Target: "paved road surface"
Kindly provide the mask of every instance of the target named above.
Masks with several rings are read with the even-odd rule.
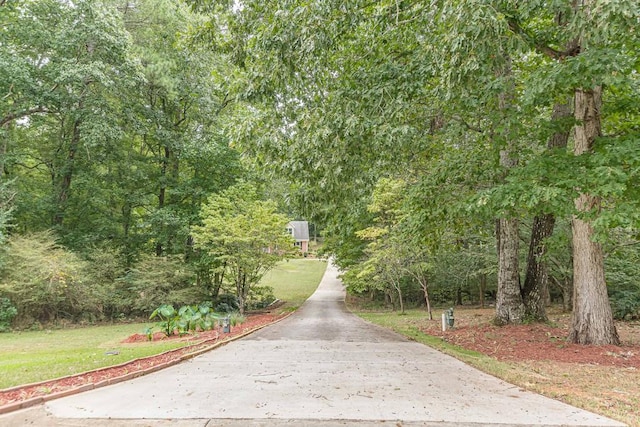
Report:
[[[329,266],[317,291],[292,317],[243,339],[168,369],[133,380],[50,402],[39,407],[0,417],[0,426],[44,425],[65,426],[229,426],[485,426],[618,426],[622,424],[523,390],[480,372],[448,356],[363,321],[347,312],[344,306],[344,289],[333,266]]]

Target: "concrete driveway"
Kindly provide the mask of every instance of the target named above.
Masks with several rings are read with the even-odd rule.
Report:
[[[344,305],[344,290],[334,267],[330,265],[318,289],[299,311],[287,319],[240,340],[178,365],[137,379],[50,402],[45,405],[0,417],[0,426],[46,425],[61,426],[373,426],[622,426],[623,424],[529,392],[485,374],[437,351],[365,322],[347,312]]]

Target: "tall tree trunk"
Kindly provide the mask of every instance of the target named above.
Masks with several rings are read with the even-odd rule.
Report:
[[[525,306],[525,315],[528,319],[536,321],[547,321],[546,306],[548,293],[548,276],[546,264],[542,260],[546,252],[545,240],[552,235],[555,224],[555,218],[553,214],[536,215],[533,221],[529,250],[527,260],[527,266],[524,284],[522,291],[523,302]],[[556,132],[550,137],[547,146],[550,149],[567,147],[569,132]],[[552,118],[555,122],[571,116],[571,109],[567,103],[555,103]]]
[[[249,291],[247,284],[247,274],[240,267],[236,283],[237,287],[237,295],[239,307],[240,314],[244,316],[246,301]]]
[[[518,263],[518,219],[500,219],[498,229],[498,254],[499,258],[498,285],[496,300],[496,315],[495,322],[498,324],[522,323],[524,316],[524,307],[521,297]]]
[[[171,154],[169,147],[165,146],[163,152],[164,150],[164,155],[160,161],[160,187],[158,195],[158,210],[161,211],[165,207],[166,201],[166,190],[167,172],[168,166],[170,162]],[[164,250],[163,243],[159,237],[155,247],[156,256],[162,256]],[[167,230],[159,230],[162,232]]]
[[[589,221],[574,215],[572,220],[574,281],[573,312],[568,342],[601,345],[610,344],[619,345],[620,342],[614,322],[607,292],[604,270],[604,258],[601,245],[594,241],[594,231]],[[592,151],[595,140],[601,133],[601,119],[600,115],[602,88],[598,86],[588,90],[580,89],[575,90],[575,118],[578,124],[574,127],[575,135],[574,155],[581,155]],[[600,204],[599,198],[582,192],[574,202],[577,212],[587,212],[598,209]]]
[[[75,120],[73,126],[72,133],[66,161],[63,170],[61,181],[58,190],[56,209],[53,220],[53,225],[60,226],[63,224],[65,213],[70,192],[71,184],[74,172],[75,157],[80,143],[80,120]]]
[[[524,316],[524,307],[521,294],[519,272],[519,219],[506,217],[508,218],[499,218],[496,236],[498,240],[498,276],[495,323],[499,324],[522,323]],[[503,114],[505,123],[509,123],[508,116],[514,94],[513,79],[511,69],[510,58],[506,57],[504,68],[500,73],[505,82],[505,91],[499,96],[499,107]],[[505,174],[511,169],[517,166],[516,152],[514,142],[509,134],[509,128],[503,131],[506,142],[505,146],[500,152],[500,165],[503,169]]]
[[[546,265],[542,259],[546,251],[545,243],[545,239],[552,235],[555,222],[555,218],[553,214],[537,215],[533,221],[529,250],[527,260],[527,266],[525,280],[522,292],[523,302],[525,306],[525,315],[528,320],[539,321],[543,322],[547,320],[545,299],[544,297],[547,292],[548,284],[548,275]]]

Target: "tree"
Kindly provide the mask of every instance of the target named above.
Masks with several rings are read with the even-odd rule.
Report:
[[[374,218],[365,208],[379,178],[395,174],[399,165],[416,179],[407,191],[414,193],[408,224],[436,249],[439,238],[453,239],[475,228],[486,232],[488,223],[503,218],[499,228],[500,282],[508,283],[509,297],[500,303],[506,322],[523,320],[523,302],[539,307],[540,281],[527,281],[523,298],[517,256],[517,222],[548,214],[565,218],[571,215],[593,222],[592,241],[599,225],[605,229],[616,224],[639,225],[633,209],[639,199],[628,184],[637,156],[628,151],[637,133],[634,126],[638,112],[624,92],[637,93],[638,66],[633,51],[638,46],[637,23],[638,5],[588,1],[584,9],[575,2],[456,1],[427,4],[412,2],[243,2],[243,9],[225,14],[239,56],[248,98],[255,109],[237,129],[239,145],[259,157],[260,163],[299,184],[297,198],[308,207],[346,249],[350,266],[366,261],[362,244],[353,234],[373,224]],[[590,156],[568,156],[565,149],[547,150],[548,139],[576,124],[573,120],[553,120],[553,107],[583,87],[587,92],[604,83],[613,103],[601,105],[615,112],[608,123],[615,137],[597,138]],[[580,192],[602,198],[602,212],[582,210],[574,203]],[[530,252],[539,253],[545,232],[535,233]],[[615,159],[610,147],[616,145],[615,153],[630,153],[624,162]],[[478,205],[487,207],[480,216]],[[575,168],[585,172],[576,177]]]
[[[208,252],[211,257],[217,261],[216,269],[223,265],[227,272],[225,276],[234,286],[242,313],[245,308],[245,304],[252,289],[260,280],[266,272],[274,267],[276,263],[290,255],[293,248],[292,236],[286,232],[287,217],[276,212],[276,206],[273,202],[260,200],[254,186],[247,183],[240,183],[210,198],[201,211],[202,224],[192,228],[196,246]]]
[[[591,163],[597,142],[603,139],[604,95],[603,85],[609,84],[613,101],[617,96],[615,87],[626,87],[637,79],[637,65],[630,61],[631,49],[639,45],[638,35],[633,29],[637,24],[638,5],[612,4],[596,1],[580,2],[561,2],[548,9],[542,4],[528,4],[515,7],[509,11],[510,26],[514,32],[541,54],[549,58],[548,65],[539,67],[534,74],[538,79],[538,87],[531,88],[541,96],[544,90],[553,89],[573,94],[575,123],[573,153],[577,158],[576,163],[582,165],[583,177],[598,173],[598,164],[603,164],[622,175],[627,174],[606,150],[600,153],[596,162]],[[611,192],[609,180],[600,175],[599,179],[573,179],[574,210],[572,214],[574,282],[574,308],[569,341],[587,344],[619,344],[619,339],[615,328],[607,295],[602,248],[596,240],[596,221],[609,215],[601,211],[605,194],[613,211],[626,204],[625,183],[620,183],[617,191]],[[609,137],[609,143],[626,144],[627,129],[621,137]],[[610,123],[613,127],[626,128],[625,120]],[[633,216],[627,216],[623,221],[635,222]]]
[[[546,309],[548,290],[548,271],[544,257],[547,252],[546,241],[552,234],[555,226],[556,219],[554,213],[543,213],[535,216],[533,220],[524,282],[522,292],[526,318],[536,321],[547,321]],[[560,129],[549,138],[547,146],[549,150],[566,148],[569,135],[568,131]],[[571,110],[568,104],[563,102],[559,102],[554,105],[552,120],[557,122],[567,119],[571,114]]]
[[[14,216],[17,230],[32,232],[54,227],[62,244],[79,252],[90,252],[94,245],[110,245],[123,253],[126,266],[130,266],[145,252],[183,255],[190,251],[189,226],[197,220],[200,206],[209,195],[229,186],[243,173],[238,152],[229,147],[229,139],[223,130],[232,96],[224,73],[228,62],[222,53],[189,45],[186,35],[190,25],[202,19],[185,5],[163,0],[124,2],[118,0],[69,2],[47,1],[25,2],[18,12],[17,2],[8,2],[0,11],[8,17],[0,48],[0,114],[3,125],[0,129],[0,167],[3,177],[14,178],[16,191]]]

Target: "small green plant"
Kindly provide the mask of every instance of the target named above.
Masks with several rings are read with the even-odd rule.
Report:
[[[239,312],[232,312],[228,314],[230,324],[233,328],[234,327],[245,322],[246,321],[246,317]]]
[[[181,335],[197,331],[204,331],[213,329],[217,324],[220,316],[212,310],[210,303],[203,303],[199,305],[185,305],[176,310],[172,305],[164,304],[157,308],[150,316],[151,320],[157,317],[162,320],[156,324],[165,334],[166,336],[170,336],[176,332]],[[145,331],[151,341],[153,326]]]
[[[203,331],[213,329],[216,323],[218,315],[212,311],[210,303],[203,303],[199,305],[187,306],[182,306],[178,311],[179,318],[177,324],[179,333],[182,334],[199,330]]]
[[[5,332],[10,330],[11,324],[13,320],[17,314],[17,310],[8,298],[2,297],[0,300],[0,332]]]
[[[148,341],[152,341],[153,339],[153,327],[147,327],[144,331],[144,332],[147,337]]]
[[[166,336],[171,336],[178,327],[178,323],[179,317],[178,313],[172,305],[167,304],[163,304],[153,311],[149,319],[152,320],[158,317],[161,321],[157,324]]]

